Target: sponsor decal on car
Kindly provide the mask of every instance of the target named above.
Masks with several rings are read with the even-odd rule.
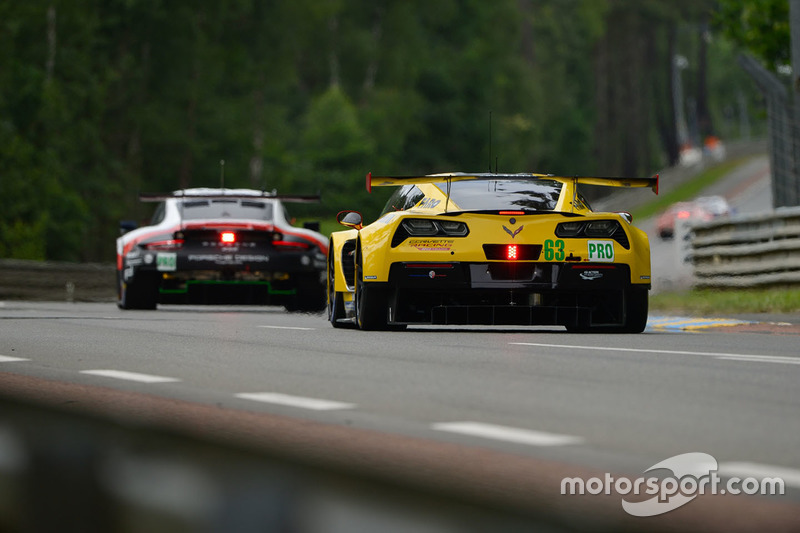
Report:
[[[156,261],[156,269],[159,271],[175,271],[177,267],[177,253],[169,253],[161,252],[157,254]]]
[[[269,255],[251,254],[237,254],[233,255],[213,254],[192,254],[187,257],[188,262],[212,262],[218,264],[223,264],[227,265],[236,264],[240,264],[244,262],[269,262]]]
[[[602,262],[615,262],[613,241],[599,240],[590,240],[588,243],[588,257],[589,261]]]
[[[408,244],[420,251],[449,251],[455,241],[451,239],[410,239]]]
[[[376,223],[387,224],[391,222],[396,218],[397,214],[395,213],[388,213],[376,221]]]
[[[424,198],[420,203],[418,207],[421,208],[426,208],[430,209],[434,208],[440,204],[441,200],[436,199],[432,198]]]
[[[587,280],[589,281],[602,278],[603,274],[598,270],[587,270],[581,273],[580,272],[580,276],[583,280]]]

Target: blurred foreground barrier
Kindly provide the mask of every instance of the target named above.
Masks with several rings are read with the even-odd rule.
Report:
[[[7,532],[166,533],[274,533],[427,532],[537,531],[543,528],[549,532],[562,530],[507,506],[477,502],[433,488],[411,488],[398,483],[354,471],[281,452],[265,451],[225,440],[225,434],[207,439],[182,431],[118,418],[67,410],[12,398],[0,391],[0,531]]]
[[[706,288],[721,287],[758,287],[776,285],[800,284],[800,207],[785,207],[766,213],[744,215],[728,219],[720,219],[693,226],[692,254],[696,287]]]

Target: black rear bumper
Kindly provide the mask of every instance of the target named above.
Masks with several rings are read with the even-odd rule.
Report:
[[[398,263],[391,266],[389,282],[385,285],[391,310],[389,322],[397,324],[474,325],[518,325],[615,326],[623,324],[626,316],[625,299],[626,292],[635,290],[646,291],[650,285],[634,285],[630,283],[630,271],[628,265],[618,264],[529,263]]]
[[[324,294],[326,257],[316,250],[304,251],[289,251],[271,254],[257,253],[241,253],[237,254],[182,252],[169,254],[137,251],[124,258],[123,275],[126,282],[136,279],[151,278],[157,290],[157,302],[172,304],[228,304],[251,305],[291,305],[299,298],[307,299],[307,293]]]

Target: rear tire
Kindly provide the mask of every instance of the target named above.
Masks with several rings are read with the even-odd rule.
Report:
[[[355,308],[356,322],[359,328],[363,330],[387,330],[388,299],[385,290],[381,287],[372,287],[368,284],[364,283],[363,278],[362,257],[359,249],[357,257],[356,274]]]
[[[642,333],[647,326],[648,312],[649,293],[647,289],[635,287],[631,287],[623,292],[623,324],[611,326],[606,325],[600,326],[592,326],[587,323],[582,323],[566,326],[567,331],[574,333]]]
[[[646,289],[632,287],[625,292],[625,323],[622,330],[627,333],[639,333],[643,332],[647,325],[649,302],[649,291]]]
[[[337,321],[346,317],[344,307],[343,297],[342,293],[335,291],[335,267],[333,258],[332,252],[329,257],[328,266],[328,297],[327,301],[328,319],[333,328],[342,328],[348,325]],[[332,245],[330,250],[333,250]]]
[[[319,280],[319,273],[313,273],[309,274],[300,274],[296,276],[296,293],[285,306],[286,310],[290,312],[311,313],[322,313],[326,308],[326,291],[325,287]]]
[[[158,277],[156,273],[143,273],[135,274],[129,282],[124,282],[122,272],[118,271],[118,308],[125,310],[156,310],[158,291]]]

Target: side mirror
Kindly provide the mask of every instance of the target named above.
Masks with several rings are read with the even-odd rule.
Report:
[[[342,224],[342,225],[360,230],[363,226],[362,225],[362,216],[359,212],[351,211],[343,211],[338,214],[336,218],[338,223]]]
[[[124,235],[124,234],[137,228],[139,224],[132,220],[122,220],[119,225],[120,235]]]
[[[630,212],[618,212],[616,213],[620,215],[630,224],[632,224],[633,218]]]

